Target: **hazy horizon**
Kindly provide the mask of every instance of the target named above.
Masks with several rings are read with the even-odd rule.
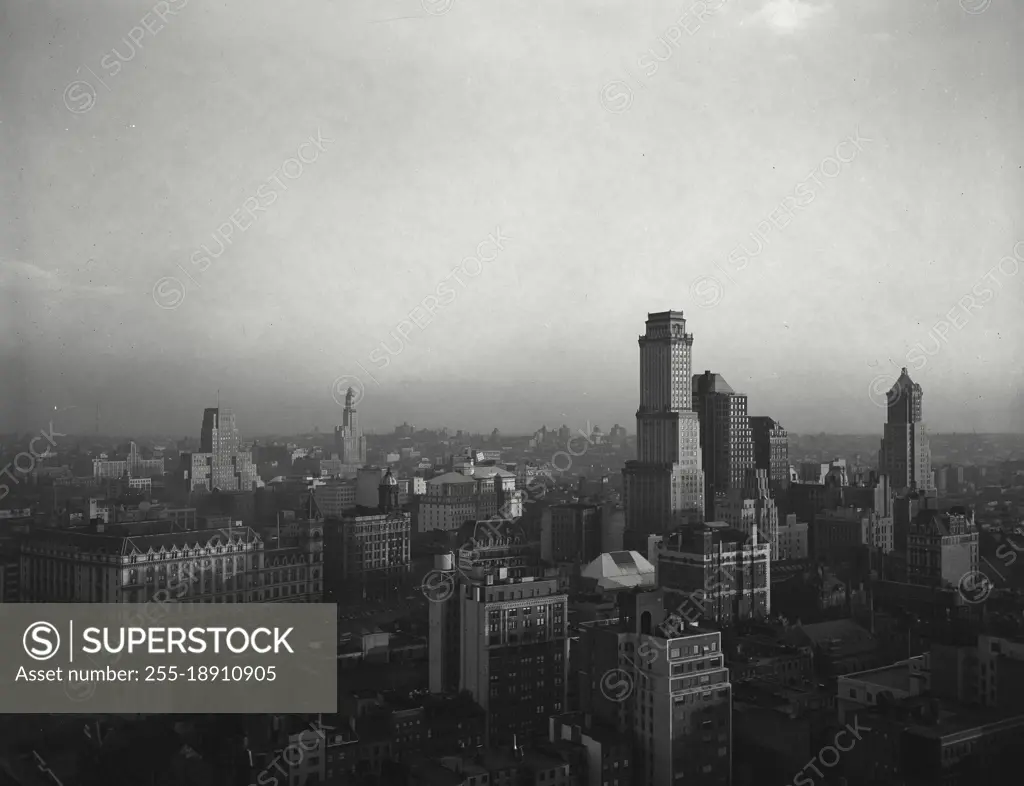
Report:
[[[1024,433],[1022,154],[1019,54],[1024,5],[982,1],[708,0],[699,20],[691,0],[605,0],[537,5],[520,0],[224,0],[169,0],[155,24],[152,0],[101,0],[81,6],[38,0],[5,5],[0,154],[0,432],[46,427],[90,435],[100,407],[100,432],[198,436],[204,407],[234,408],[244,436],[328,431],[341,420],[338,391],[355,384],[364,429],[389,432],[396,424],[527,434],[542,425],[636,429],[640,336],[648,312],[682,310],[693,337],[693,374],[712,369],[749,398],[749,415],[771,415],[792,433],[882,434],[885,389],[905,365],[924,391],[924,419],[931,433]]]

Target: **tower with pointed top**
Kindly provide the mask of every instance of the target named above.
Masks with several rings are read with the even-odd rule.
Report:
[[[934,488],[930,448],[926,429],[923,419],[923,391],[919,384],[914,383],[904,366],[900,376],[888,393],[887,419],[879,452],[879,473],[889,477],[891,488],[898,489],[930,490]]]
[[[359,424],[357,412],[355,408],[355,392],[353,388],[349,388],[346,395],[342,424],[335,428],[335,450],[343,465],[362,466],[366,464],[367,458],[366,439]]]

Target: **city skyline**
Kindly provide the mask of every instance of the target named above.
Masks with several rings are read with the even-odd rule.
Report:
[[[906,367],[928,391],[932,431],[1023,432],[1024,424],[1018,299],[1024,232],[1019,220],[1020,111],[1013,42],[1024,29],[1019,7],[997,1],[972,14],[957,2],[858,3],[763,0],[713,1],[695,22],[688,2],[597,3],[573,9],[508,3],[308,2],[301,17],[283,19],[278,3],[229,1],[217,7],[181,0],[135,44],[130,36],[153,3],[115,0],[84,8],[16,3],[8,12],[14,122],[0,125],[1,170],[0,310],[0,429],[30,427],[54,409],[75,406],[87,432],[97,402],[111,431],[192,433],[195,411],[213,405],[218,387],[255,432],[294,432],[337,424],[332,381],[347,374],[363,380],[363,427],[381,430],[395,418],[511,431],[563,420],[629,423],[636,398],[635,325],[639,314],[682,309],[701,339],[693,358],[695,372],[712,369],[750,397],[750,414],[771,416],[795,433],[872,433],[881,414],[864,391],[875,377]],[[500,344],[501,360],[475,370]]]

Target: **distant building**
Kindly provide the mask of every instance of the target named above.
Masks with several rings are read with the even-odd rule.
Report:
[[[97,479],[116,478],[127,476],[134,478],[141,478],[162,477],[164,473],[164,458],[143,459],[139,453],[136,443],[131,441],[128,456],[126,460],[93,459],[93,477]]]
[[[168,519],[81,530],[35,529],[24,538],[21,551],[21,597],[23,602],[48,602],[139,603],[151,601],[161,590],[180,602],[321,602],[323,593],[322,528],[316,521],[294,522],[293,529],[275,546],[269,545],[250,527],[234,527],[230,531],[176,530]]]
[[[779,522],[778,535],[773,552],[773,558],[783,561],[794,560],[806,560],[809,556],[809,546],[808,531],[809,527],[807,522],[798,522],[795,514],[788,514],[783,522]]]
[[[750,423],[754,454],[754,464],[755,468],[767,471],[770,486],[773,490],[777,488],[784,488],[789,484],[790,476],[788,431],[778,422],[769,417],[751,416]]]
[[[834,510],[823,510],[814,518],[813,553],[816,559],[832,564],[839,561],[856,559],[865,547],[873,547],[883,553],[893,552],[894,546],[893,517],[883,517],[873,510],[865,508],[838,508]]]
[[[347,392],[341,425],[334,428],[335,450],[340,461],[343,465],[363,466],[367,460],[367,444],[366,439],[359,424],[358,416],[355,406],[355,390],[350,387]]]
[[[351,478],[346,480],[333,480],[323,484],[316,485],[312,490],[318,506],[325,519],[338,519],[356,507],[356,480]]]
[[[586,564],[597,558],[602,552],[603,507],[580,502],[556,504],[547,509],[542,518],[541,541],[541,556],[546,561],[554,563],[572,562]]]
[[[224,491],[250,491],[260,484],[251,453],[241,450],[235,414],[226,408],[207,408],[204,412],[200,441],[200,451],[196,453],[181,453],[180,464],[186,489],[191,492],[219,490]]]
[[[907,560],[908,581],[913,584],[957,587],[964,576],[979,571],[979,534],[975,525],[973,513],[967,510],[954,508],[945,514],[927,509],[920,511],[912,522],[909,530]]]
[[[394,593],[408,575],[410,568],[411,518],[409,513],[400,510],[398,483],[389,469],[379,481],[377,504],[372,507],[360,506],[343,514],[340,521],[330,520],[325,523],[326,537],[327,571],[332,591],[339,603],[381,598]]]
[[[509,520],[522,516],[523,492],[516,490],[516,476],[512,473],[497,467],[470,468],[475,474],[468,475],[458,472],[449,472],[426,481],[426,491],[419,498],[418,528],[420,532],[435,530],[453,531],[458,529],[467,521],[483,520],[497,517]]]
[[[923,418],[923,394],[921,386],[913,382],[904,367],[899,378],[888,393],[887,419],[879,453],[879,473],[888,475],[895,490],[906,488],[925,490],[934,488],[929,441]]]
[[[734,391],[722,376],[708,370],[702,375],[694,375],[692,382],[692,405],[699,418],[705,485],[706,520],[720,519],[715,509],[716,495],[743,488],[749,471],[755,467],[754,449],[750,419],[747,413],[747,396]]]

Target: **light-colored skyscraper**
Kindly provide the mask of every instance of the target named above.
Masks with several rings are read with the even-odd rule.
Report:
[[[185,481],[190,491],[218,489],[222,491],[250,491],[257,483],[257,472],[250,452],[240,450],[239,434],[234,413],[229,409],[217,407],[204,410],[200,441],[200,453],[182,453],[181,464]]]
[[[888,393],[888,412],[879,454],[879,473],[889,476],[892,489],[912,488],[919,490],[930,490],[934,488],[929,441],[925,425],[922,420],[923,412],[922,402],[923,394],[921,386],[913,382],[904,367],[899,378]]]
[[[702,521],[704,514],[704,483],[698,418],[692,407],[691,375],[693,335],[686,332],[686,322],[682,312],[669,311],[648,314],[645,335],[639,337],[640,355],[640,404],[637,414],[637,460],[628,462],[623,472],[627,532],[634,537],[668,532],[683,524]]]
[[[335,428],[335,449],[341,462],[346,465],[361,466],[365,465],[367,461],[367,450],[366,439],[359,424],[357,412],[355,408],[355,389],[349,388],[346,395],[346,401],[343,413],[342,425]]]

